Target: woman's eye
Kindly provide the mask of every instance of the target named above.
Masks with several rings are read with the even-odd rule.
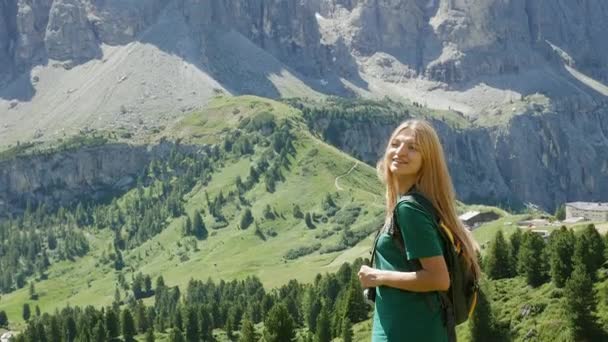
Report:
[[[409,145],[408,148],[409,151],[417,151],[417,149],[415,145]]]

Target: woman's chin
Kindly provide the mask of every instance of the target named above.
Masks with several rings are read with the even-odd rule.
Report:
[[[391,167],[390,170],[392,174],[396,177],[401,179],[411,177],[415,177],[416,175],[416,173],[409,170],[407,168],[399,167],[393,168],[395,167]]]

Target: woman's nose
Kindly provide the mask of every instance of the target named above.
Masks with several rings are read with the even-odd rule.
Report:
[[[406,156],[407,154],[407,152],[405,144],[403,144],[399,146],[396,151],[396,155],[401,156]]]

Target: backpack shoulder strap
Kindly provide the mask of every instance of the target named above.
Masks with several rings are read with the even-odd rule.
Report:
[[[440,217],[437,211],[432,203],[426,196],[419,192],[414,190],[401,197],[399,201],[404,200],[411,199],[416,202],[423,206],[431,215],[438,223],[440,221]]]
[[[384,226],[377,230],[374,238],[373,245],[371,252],[370,264],[368,265],[373,268],[374,268],[374,264],[375,254],[379,237],[384,228]]]
[[[438,224],[439,231],[441,235],[451,243],[458,252],[460,251],[460,244],[455,238],[451,230],[442,222],[438,212],[435,207],[427,197],[423,194],[415,190],[406,195],[411,196],[427,210],[435,219]]]

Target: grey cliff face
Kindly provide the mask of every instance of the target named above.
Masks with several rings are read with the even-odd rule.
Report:
[[[113,45],[125,44],[134,40],[144,29],[155,21],[165,4],[163,0],[141,1],[103,0],[94,0],[90,6],[92,14],[87,17],[93,26],[93,30],[100,41],[106,44]]]
[[[23,204],[29,201],[33,203],[46,203],[52,206],[69,204],[81,194],[88,194],[94,198],[102,197],[112,190],[119,191],[112,186],[122,179],[136,176],[147,163],[150,157],[143,149],[126,148],[121,146],[108,146],[100,148],[85,149],[80,151],[27,158],[20,158],[0,163],[0,200],[9,212],[23,208]]]
[[[458,133],[442,127],[457,188],[465,200],[531,201],[549,208],[566,199],[595,199],[606,192],[606,98],[564,71],[566,65],[602,81],[608,81],[608,2],[603,0],[289,0],[14,0],[0,2],[0,91],[13,80],[29,83],[28,71],[38,65],[47,65],[49,59],[69,62],[73,65],[102,57],[102,44],[119,45],[137,41],[156,45],[159,49],[184,59],[222,87],[235,94],[250,93],[280,98],[279,87],[269,81],[270,75],[279,75],[286,69],[312,91],[349,96],[352,91],[345,83],[377,95],[392,86],[399,87],[408,81],[431,80],[450,91],[465,91],[489,80],[501,79],[488,87],[523,96],[534,94],[538,74],[556,76],[546,87],[552,110],[544,114],[518,115],[504,127],[474,129]],[[339,146],[373,164],[382,147],[378,137],[388,135],[389,126],[363,127],[345,133]],[[17,98],[10,89],[2,100]],[[476,110],[483,111],[490,107],[485,100]],[[149,100],[146,91],[142,91],[142,103]],[[508,77],[515,85],[499,83]],[[34,83],[27,90],[34,95]],[[528,79],[518,80],[524,73]]]
[[[185,153],[207,153],[206,147],[179,146],[169,143],[162,143],[157,145],[147,146],[133,146],[122,144],[112,144],[44,155],[26,156],[8,160],[0,161],[0,213],[17,212],[23,210],[28,201],[39,204],[44,203],[50,207],[66,206],[84,198],[100,199],[128,190],[134,185],[137,178],[144,171],[151,160],[167,158],[172,150],[176,148]]]
[[[6,21],[6,17],[8,13],[7,7],[4,2],[0,2],[0,85],[3,84],[4,79],[8,78],[10,72],[12,68],[12,62],[9,51],[10,43],[8,25]]]
[[[205,37],[221,31],[225,32],[234,30],[241,34],[255,44],[304,74],[317,77],[319,73],[319,64],[324,62],[321,49],[319,32],[314,14],[302,1],[263,0],[243,1],[200,0],[183,0],[183,13],[192,31],[202,36],[202,49],[205,50]]]
[[[137,39],[142,32],[156,21],[166,7],[177,7],[190,28],[193,39],[197,40],[204,52],[209,35],[234,30],[305,76],[314,78],[330,73],[347,76],[357,71],[351,59],[367,58],[381,52],[390,55],[413,71],[410,77],[422,77],[450,83],[472,80],[481,75],[511,74],[533,66],[554,61],[552,48],[557,47],[568,54],[577,67],[601,79],[607,79],[608,45],[602,34],[608,30],[608,5],[602,0],[579,2],[560,0],[323,0],[305,1],[253,0],[222,1],[218,0],[125,1],[115,0],[20,0],[15,4],[4,2],[1,9],[3,17],[0,21],[0,58],[12,58],[17,66],[35,65],[40,57],[64,60],[83,61],[100,56],[99,44],[124,44]]]
[[[35,7],[33,2],[31,6],[25,1],[17,1],[17,11],[15,21],[15,31],[13,34],[15,40],[12,44],[14,45],[14,62],[19,71],[28,65],[35,62],[40,56],[39,52],[44,48],[44,33],[45,27],[36,19],[42,16],[41,14],[37,15],[36,12],[40,13],[44,11],[43,6]]]
[[[91,59],[100,56],[100,52],[97,39],[94,33],[93,28],[87,17],[87,11],[82,1],[76,0],[55,0],[51,8],[48,25],[46,29],[45,42],[49,58],[60,60],[66,60],[70,59],[78,61]]]
[[[564,101],[563,105],[556,105],[555,111],[541,115],[527,114],[515,117],[507,127],[477,127],[457,130],[439,121],[431,122],[440,135],[458,198],[468,203],[480,203],[499,204],[515,207],[531,202],[551,211],[561,203],[583,199],[591,201],[605,201],[608,190],[608,119],[602,105],[583,102],[573,106],[571,101]],[[328,142],[374,166],[386,147],[386,142],[392,131],[404,117],[391,122],[355,122],[342,119],[324,119],[310,123],[315,131],[327,137]]]

